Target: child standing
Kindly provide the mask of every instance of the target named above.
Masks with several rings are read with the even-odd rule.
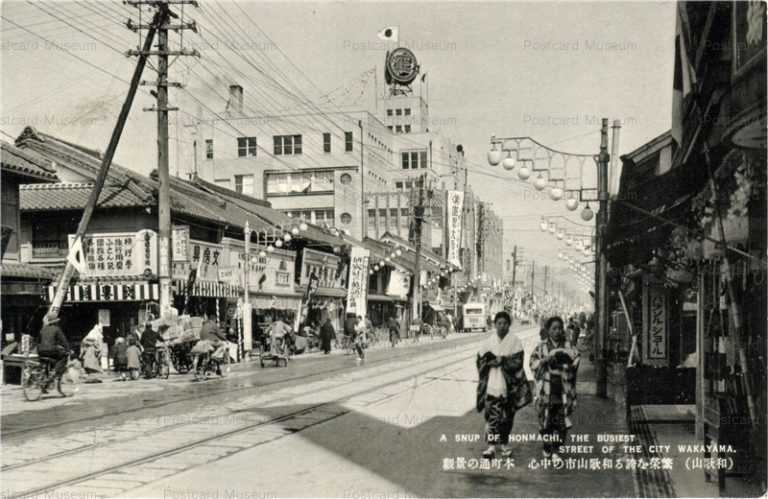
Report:
[[[128,344],[126,351],[126,355],[127,369],[130,373],[131,379],[138,379],[140,370],[140,360],[141,352],[136,340],[134,337],[129,337]]]
[[[128,347],[123,337],[119,337],[115,339],[114,352],[114,371],[120,375],[119,381],[126,381],[126,375],[128,362],[127,351]]]

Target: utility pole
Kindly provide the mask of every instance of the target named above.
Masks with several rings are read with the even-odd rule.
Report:
[[[535,293],[535,261],[532,261],[531,268],[531,295],[533,296]]]
[[[518,263],[517,254],[517,245],[514,245],[514,249],[511,255],[512,257],[512,283],[513,289],[514,289],[516,281],[516,272]]]
[[[607,260],[604,254],[604,241],[607,224],[608,202],[608,170],[610,159],[608,151],[608,118],[602,118],[600,151],[598,157],[598,173],[597,177],[599,208],[596,220],[597,227],[596,236],[596,254],[597,262],[595,266],[596,272],[596,291],[597,333],[595,337],[596,368],[597,374],[596,395],[603,398],[607,397],[607,369],[605,347],[608,329],[607,276]]]
[[[126,0],[127,4],[139,8],[143,5],[153,6],[157,11],[157,27],[158,39],[157,50],[128,51],[128,55],[157,55],[157,82],[141,81],[141,85],[156,86],[155,94],[157,101],[156,107],[144,110],[157,112],[158,177],[159,181],[158,196],[158,272],[160,292],[160,313],[162,317],[168,317],[172,305],[171,284],[171,229],[168,124],[168,112],[179,110],[168,105],[168,86],[181,87],[180,83],[168,81],[168,55],[181,56],[200,55],[194,50],[190,51],[182,48],[178,50],[168,50],[168,30],[181,31],[187,29],[197,32],[195,22],[184,23],[183,19],[176,25],[169,24],[170,19],[179,17],[169,8],[173,4],[181,5],[186,4],[197,5],[195,0]],[[128,28],[136,31],[149,28],[149,25],[135,24],[128,20]]]
[[[422,226],[425,212],[424,205],[424,190],[426,178],[426,173],[419,176],[418,187],[418,202],[414,209],[414,216],[415,228],[414,232],[416,251],[416,255],[413,296],[412,313],[412,322],[421,319],[421,262],[422,240]]]
[[[545,265],[544,270],[544,293],[546,294],[548,290],[548,267],[549,266]]]
[[[104,184],[116,150],[118,145],[147,61],[147,54],[151,48],[157,30],[155,26],[163,21],[159,13],[157,13],[145,38],[142,52],[139,56],[130,84],[128,93],[124,101],[104,155],[100,168],[79,223],[72,247],[74,249],[80,246],[87,233],[88,227]],[[70,256],[59,279],[54,298],[47,314],[57,318],[68,291],[69,285],[77,270],[73,262],[78,256],[70,251]]]

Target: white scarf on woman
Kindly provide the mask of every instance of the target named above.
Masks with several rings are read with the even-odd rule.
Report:
[[[482,357],[485,353],[489,352],[498,357],[508,357],[522,351],[523,347],[522,343],[516,335],[509,331],[502,340],[495,331],[491,333],[483,344],[479,352]],[[489,376],[487,390],[487,394],[496,397],[506,396],[508,388],[501,367],[492,367],[489,372]]]

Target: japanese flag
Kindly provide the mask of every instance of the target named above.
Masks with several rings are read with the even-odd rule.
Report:
[[[398,42],[399,36],[399,26],[389,26],[379,31],[377,35],[379,39],[383,40],[388,41]]]
[[[78,273],[84,273],[86,268],[83,251],[81,238],[76,237],[73,242],[71,246],[67,257],[67,261],[76,269]]]

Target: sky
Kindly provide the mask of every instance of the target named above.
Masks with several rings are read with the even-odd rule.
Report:
[[[674,45],[674,2],[419,2],[241,2],[237,5],[217,0],[201,0],[201,8],[185,7],[199,24],[201,36],[185,33],[184,46],[200,50],[201,58],[182,58],[171,65],[171,77],[186,84],[187,92],[171,90],[171,102],[183,110],[171,118],[171,172],[190,170],[192,116],[204,105],[218,112],[224,111],[226,87],[233,79],[244,86],[246,105],[257,111],[290,108],[292,100],[279,87],[317,103],[329,92],[338,106],[372,107],[375,80],[361,76],[375,66],[381,86],[386,45],[375,36],[384,26],[399,26],[401,44],[413,49],[424,72],[428,73],[430,109],[434,126],[465,147],[472,188],[504,218],[506,254],[517,244],[536,265],[559,265],[557,254],[565,245],[538,230],[540,215],[563,215],[582,222],[561,203],[535,198],[529,184],[515,180],[515,174],[487,164],[489,136],[529,136],[546,145],[572,153],[597,153],[600,117],[622,120],[619,154],[629,152],[670,128]],[[130,14],[138,22],[137,11],[114,0],[101,2],[5,1],[0,5],[2,33],[0,96],[0,128],[6,141],[15,136],[27,125],[100,150],[105,149],[136,60],[118,53],[137,46],[138,36],[120,25]],[[155,116],[140,109],[152,106],[154,99],[143,90],[137,97],[115,161],[147,174],[156,164]],[[227,48],[226,40],[235,40],[240,56]]]

